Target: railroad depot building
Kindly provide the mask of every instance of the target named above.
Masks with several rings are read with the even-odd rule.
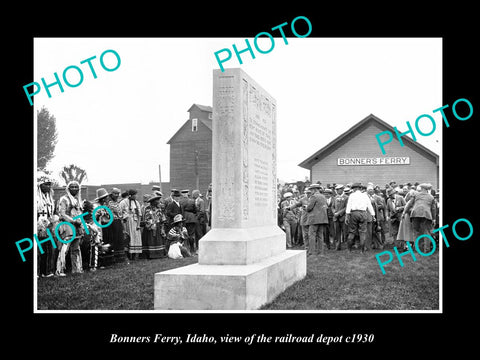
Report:
[[[371,182],[382,187],[394,180],[398,184],[422,182],[432,183],[433,189],[439,189],[439,156],[435,153],[407,136],[402,136],[403,148],[396,137],[394,127],[372,114],[365,118],[299,164],[299,166],[309,170],[312,183],[319,181],[324,185],[329,184],[344,184],[356,182],[366,183]],[[383,155],[375,135],[383,131],[390,131],[393,135],[393,141],[384,147],[387,154]]]

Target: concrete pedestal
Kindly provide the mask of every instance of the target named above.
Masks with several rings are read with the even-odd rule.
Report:
[[[271,301],[287,287],[306,276],[306,252],[302,250],[289,250],[250,265],[207,265],[195,264],[155,274],[155,286],[154,309],[199,310],[254,310]]]
[[[249,228],[233,228],[227,229],[219,228],[215,228],[209,231],[199,242],[199,263],[203,265],[245,265],[254,263],[262,260],[268,257],[278,255],[285,251],[286,243],[285,233],[276,225],[268,225]]]

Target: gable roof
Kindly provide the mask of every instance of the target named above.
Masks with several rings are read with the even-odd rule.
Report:
[[[211,130],[212,130],[212,119],[199,119],[205,126]]]
[[[188,112],[189,112],[195,107],[201,110],[202,111],[208,112],[212,112],[213,110],[214,109],[210,106],[208,106],[197,104],[194,103],[187,111]]]
[[[372,114],[371,114],[343,133],[325,146],[297,165],[306,169],[311,169],[313,165],[345,143],[346,138],[348,138],[359,133],[372,123],[374,123],[384,131],[390,131],[393,135],[395,132],[394,127]],[[435,153],[409,137],[403,137],[402,140],[405,146],[407,146],[412,149],[431,159],[438,165],[439,156]],[[394,137],[394,139],[399,140]]]
[[[190,127],[189,123],[190,123],[191,120],[189,118],[177,131],[170,139],[167,143],[168,144],[170,144],[179,133],[183,131],[186,127]],[[211,132],[212,130],[212,120],[200,119],[199,118],[199,122],[203,123]]]
[[[213,111],[213,107],[204,105],[196,104],[195,103],[186,111],[189,112],[193,109],[196,108],[202,111],[212,113]],[[170,144],[175,137],[183,130],[188,123],[189,123],[190,119],[184,123],[170,139],[166,144]],[[202,118],[198,119],[211,131],[212,131],[212,119],[200,119]]]

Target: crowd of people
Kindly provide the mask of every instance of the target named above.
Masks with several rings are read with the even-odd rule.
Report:
[[[43,250],[38,252],[38,277],[65,276],[66,272],[81,273],[87,270],[92,271],[118,263],[123,263],[143,259],[156,259],[165,257],[178,258],[196,256],[198,251],[198,242],[209,229],[211,208],[211,184],[205,197],[197,190],[182,190],[172,189],[170,196],[164,196],[157,185],[153,185],[151,194],[144,194],[142,205],[137,198],[137,190],[131,189],[122,193],[120,189],[114,187],[109,191],[104,188],[97,189],[95,200],[81,200],[80,184],[74,180],[67,184],[64,195],[55,203],[50,179],[44,174],[38,179],[37,200],[37,236]],[[54,235],[57,225],[62,222],[70,222],[74,227],[64,224],[58,225],[58,236]],[[76,216],[86,213],[81,219]],[[42,241],[49,238],[53,241]]]
[[[422,183],[412,183],[400,184],[392,181],[382,188],[372,183],[365,184],[357,183],[328,185],[323,187],[320,181],[304,188],[302,195],[296,185],[286,185],[278,189],[278,225],[286,232],[286,248],[301,246],[307,250],[307,255],[325,254],[325,249],[333,249],[337,250],[359,248],[363,253],[370,249],[383,249],[388,243],[400,250],[407,250],[407,242],[411,242],[412,248],[416,238],[423,234],[429,234],[438,242],[438,234],[431,234],[434,227],[439,221],[439,192],[432,189],[432,184]],[[422,237],[420,248],[425,254],[432,245],[427,237]]]
[[[137,198],[137,190],[131,189],[122,193],[118,188],[107,189],[97,188],[95,200],[81,200],[80,183],[73,181],[68,183],[62,196],[55,203],[50,179],[45,175],[39,178],[37,191],[37,237],[42,249],[38,253],[38,277],[65,276],[66,272],[81,273],[86,270],[91,271],[117,263],[131,262],[137,259],[180,258],[197,255],[199,242],[211,226],[212,184],[203,196],[198,189],[193,191],[172,189],[169,196],[164,196],[159,187],[154,185],[151,193],[143,196],[143,204]],[[407,242],[413,243],[417,237],[423,234],[430,234],[438,241],[437,234],[432,234],[433,226],[438,225],[439,209],[439,192],[434,190],[430,184],[410,183],[398,185],[393,181],[383,187],[369,183],[336,184],[324,186],[319,182],[307,186],[300,192],[296,185],[278,186],[278,224],[285,232],[286,248],[303,247],[309,255],[325,254],[325,249],[337,250],[359,248],[363,252],[372,249],[382,249],[389,243],[401,250],[407,249]],[[420,245],[425,254],[431,244],[425,237]],[[68,222],[74,225],[62,224],[55,230],[59,222]],[[46,241],[50,236],[53,241]],[[57,236],[64,240],[59,242]]]

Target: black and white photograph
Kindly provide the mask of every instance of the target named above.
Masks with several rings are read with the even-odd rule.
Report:
[[[447,325],[445,315],[461,310],[449,297],[471,297],[471,272],[475,230],[475,213],[464,209],[462,203],[473,200],[476,184],[472,136],[477,104],[472,88],[458,85],[466,76],[449,76],[453,71],[467,72],[448,61],[455,38],[438,31],[386,35],[382,32],[320,33],[318,13],[287,12],[245,25],[247,31],[207,32],[200,36],[190,27],[183,29],[188,36],[173,36],[171,32],[131,34],[106,32],[89,36],[34,32],[27,40],[31,76],[16,80],[21,108],[31,117],[17,120],[32,123],[24,153],[24,196],[16,206],[27,209],[9,239],[9,253],[23,285],[15,292],[22,314],[34,320],[36,332],[54,318],[64,325],[77,318],[81,334],[93,325],[92,342],[120,351],[125,346],[165,351],[208,346],[214,349],[296,346],[308,346],[326,354],[342,348],[366,351],[408,343],[428,333],[428,345]]]
[[[252,40],[237,38],[164,39],[158,38],[42,38],[34,40],[35,74],[41,89],[34,97],[37,122],[37,233],[45,253],[37,252],[37,310],[221,310],[250,311],[440,310],[438,233],[432,232],[440,222],[440,181],[442,141],[441,113],[431,111],[442,106],[442,42],[437,38],[344,38],[318,39],[292,35],[284,39],[265,35]],[[304,25],[303,35],[313,27],[307,17],[291,23]],[[234,56],[221,64],[213,54],[218,51]],[[59,83],[53,83],[55,70],[52,57],[67,70],[58,69]],[[49,228],[56,245],[46,239]],[[83,226],[81,218],[72,219],[86,212]],[[267,55],[257,51],[273,48]],[[293,64],[302,60],[302,70]],[[198,56],[188,57],[193,50]]]

